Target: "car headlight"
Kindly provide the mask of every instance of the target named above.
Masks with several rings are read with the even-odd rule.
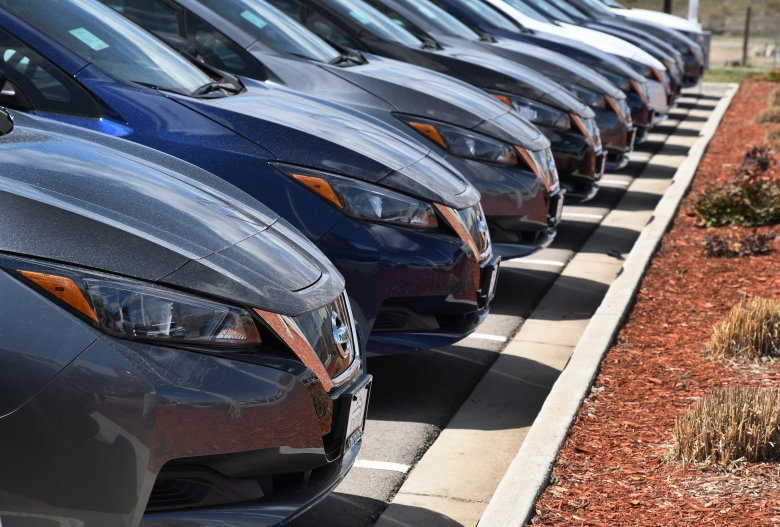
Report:
[[[247,310],[140,281],[81,270],[66,266],[40,263],[31,260],[10,258],[0,261],[0,265],[25,283],[35,288],[106,333],[120,338],[223,347],[247,347],[261,344],[261,338],[253,318]]]
[[[611,82],[617,86],[620,90],[627,93],[632,89],[631,83],[631,79],[629,77],[625,77],[621,75],[608,70],[597,70],[600,74],[606,78]]]
[[[426,119],[402,115],[398,115],[401,120],[452,154],[464,158],[510,166],[518,165],[517,153],[513,145],[467,129]]]
[[[528,99],[520,96],[500,93],[492,93],[492,95],[500,100],[516,111],[523,117],[535,124],[546,126],[562,130],[567,130],[571,128],[571,123],[568,114],[564,111],[534,100]]]
[[[349,216],[372,221],[433,229],[438,227],[438,222],[432,205],[412,197],[369,183],[312,169],[279,163],[271,163],[274,167],[289,176],[333,205]]]
[[[588,106],[594,108],[603,110],[607,108],[607,101],[604,95],[571,82],[563,81],[558,81],[561,85]]]

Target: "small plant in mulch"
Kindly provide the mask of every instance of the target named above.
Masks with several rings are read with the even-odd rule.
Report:
[[[780,107],[776,106],[770,106],[760,112],[756,118],[756,122],[760,124],[780,123]]]
[[[780,126],[771,126],[768,130],[765,136],[766,141],[772,144],[774,150],[780,151],[778,147],[780,144]]]
[[[776,461],[780,459],[780,390],[752,387],[747,386],[721,389],[704,396],[683,415],[676,420],[671,458],[682,463],[708,463],[724,467],[740,461],[755,462]]]
[[[712,234],[707,236],[703,253],[706,257],[715,258],[727,258],[746,257],[764,255],[770,253],[772,250],[771,242],[777,237],[773,232],[758,233],[755,228],[752,233],[742,236],[720,236],[716,234]]]
[[[767,357],[771,358],[780,357],[780,301],[762,298],[743,298],[714,329],[712,336],[707,346],[707,353],[714,358],[727,359],[756,360]]]
[[[696,198],[694,205],[695,213],[699,218],[701,227],[714,227],[732,225],[746,227],[755,227],[780,223],[780,181],[775,177],[774,168],[777,162],[769,145],[748,147],[739,166],[734,170],[732,180],[727,184],[719,188],[710,186]]]
[[[762,80],[770,82],[780,82],[780,70],[775,69],[771,69],[763,76]]]
[[[769,101],[770,106],[780,106],[780,89],[776,89],[770,94]]]

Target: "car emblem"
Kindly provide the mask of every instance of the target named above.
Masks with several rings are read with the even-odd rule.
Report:
[[[331,317],[331,324],[332,334],[340,355],[346,359],[351,355],[350,330],[348,325],[344,322],[336,311],[333,311]]]
[[[485,251],[489,243],[490,238],[488,225],[485,217],[481,210],[477,210],[477,228],[479,232],[480,240],[480,251]]]

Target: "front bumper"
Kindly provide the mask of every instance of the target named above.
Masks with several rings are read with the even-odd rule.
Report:
[[[491,261],[478,262],[464,241],[444,227],[434,231],[352,220],[346,217],[318,241],[318,245],[336,266],[345,278],[355,318],[367,332],[369,355],[388,354],[412,351],[429,347],[417,334],[435,335],[440,333],[447,342],[464,337],[485,319],[488,305],[480,300],[480,267]]]
[[[0,433],[4,439],[0,455],[0,519],[11,526],[16,517],[38,517],[44,525],[80,525],[86,527],[170,526],[207,527],[222,521],[234,526],[274,526],[321,500],[348,472],[360,447],[360,440],[345,449],[337,424],[329,435],[323,437],[317,407],[311,391],[302,379],[311,379],[301,362],[279,356],[232,358],[99,336],[92,344],[19,409],[0,419]],[[338,421],[346,396],[369,379],[364,373],[329,396],[334,402],[334,424]],[[160,490],[161,477],[176,483]],[[206,478],[192,478],[191,474],[208,474]]]
[[[566,191],[566,197],[567,203],[581,202],[591,200],[598,192],[598,182],[603,175],[605,156],[601,149],[596,149],[592,143],[581,134],[573,131],[562,131],[544,127],[538,127],[551,142],[551,147],[560,179],[560,184]]]

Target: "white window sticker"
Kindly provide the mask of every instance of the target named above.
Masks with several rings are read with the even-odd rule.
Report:
[[[75,37],[95,51],[100,51],[111,46],[92,33],[84,27],[75,29],[69,31],[69,33]]]
[[[264,28],[267,24],[267,22],[255,14],[249,11],[244,10],[240,15],[240,16],[248,21],[260,29]]]

